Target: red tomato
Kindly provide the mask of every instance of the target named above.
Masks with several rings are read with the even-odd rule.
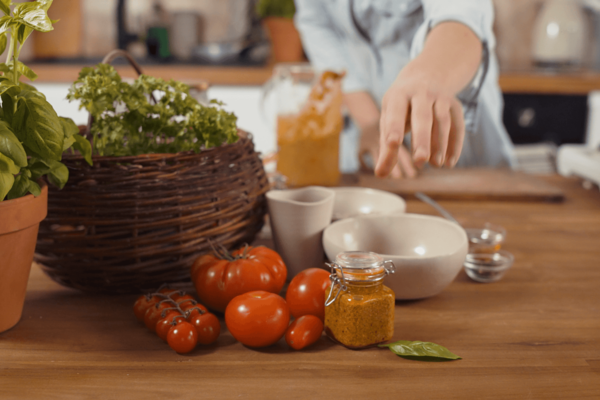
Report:
[[[298,318],[304,315],[313,315],[318,317],[324,322],[325,289],[330,285],[329,272],[319,268],[310,268],[301,272],[292,279],[287,289],[286,298],[290,311],[294,318]]]
[[[156,327],[156,333],[162,340],[167,341],[167,337],[168,333],[173,326],[185,321],[185,317],[178,311],[174,310],[173,311],[169,311],[165,317],[157,322]]]
[[[167,342],[172,349],[181,354],[188,353],[194,349],[197,343],[198,336],[195,327],[187,321],[183,321],[170,329],[167,336]]]
[[[300,350],[315,343],[322,335],[324,325],[321,319],[312,315],[304,315],[293,321],[287,330],[285,336],[286,343],[295,350]]]
[[[271,345],[275,343],[284,335],[289,322],[290,316],[288,307],[284,299],[278,295],[263,291],[253,291],[238,296],[232,299],[226,309],[225,314],[225,319],[227,327],[236,340],[250,347],[263,347]]]
[[[221,327],[218,318],[214,314],[207,312],[201,314],[196,311],[188,321],[195,327],[198,334],[198,343],[205,345],[209,345],[215,342],[218,338],[220,334]]]
[[[146,326],[150,331],[155,332],[156,325],[160,319],[164,318],[167,312],[162,315],[163,312],[167,309],[175,307],[175,303],[170,300],[164,300],[149,308],[146,312],[144,318],[144,322]]]
[[[134,306],[134,313],[138,321],[144,322],[144,317],[147,309],[159,302],[162,298],[157,296],[147,295],[142,295],[135,301]]]
[[[205,255],[198,258],[194,263],[191,269],[193,282],[201,302],[211,309],[222,312],[226,309],[227,305],[234,297],[250,291],[261,290],[273,293],[279,293],[285,284],[287,270],[281,258],[276,252],[265,247],[246,247],[231,253],[232,262],[212,255]]]

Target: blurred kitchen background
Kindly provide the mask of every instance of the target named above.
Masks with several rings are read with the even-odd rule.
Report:
[[[119,47],[129,50],[148,74],[192,83],[209,81],[208,97],[221,99],[239,117],[239,126],[253,133],[257,148],[265,154],[275,149],[274,121],[271,117],[269,99],[263,104],[263,85],[270,77],[276,61],[302,61],[302,51],[274,54],[271,43],[290,44],[298,40],[284,31],[277,32],[256,13],[256,0],[55,0],[49,12],[51,18],[61,20],[50,34],[35,34],[21,55],[39,76],[36,86],[45,93],[60,115],[70,116],[78,123],[85,123],[88,116],[64,99],[69,86],[82,66],[96,64],[112,49]],[[555,171],[559,146],[573,144],[572,148],[593,149],[599,172],[598,147],[600,143],[600,0],[494,0],[496,15],[497,52],[502,72],[500,82],[505,98],[504,122],[514,143],[518,145],[519,168],[532,173],[550,173]],[[126,65],[119,65],[119,73],[133,77],[134,73]]]

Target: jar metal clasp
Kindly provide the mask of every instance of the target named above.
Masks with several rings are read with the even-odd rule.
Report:
[[[347,290],[344,274],[342,266],[336,263],[326,263],[331,269],[330,279],[331,283],[331,289],[327,298],[325,302],[325,306],[331,305],[338,297],[341,292]],[[339,284],[339,289],[332,299],[334,285]],[[337,269],[339,269],[341,274],[341,280],[337,275],[335,271]]]
[[[394,264],[392,260],[387,260],[383,262],[385,273],[386,271],[386,275],[393,274],[395,273],[396,269]]]

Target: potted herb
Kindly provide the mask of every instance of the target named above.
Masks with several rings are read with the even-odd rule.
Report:
[[[293,20],[295,12],[295,5],[293,0],[260,0],[257,4],[256,9],[257,13],[263,20],[263,24],[269,35],[272,44],[273,54],[276,62],[298,62],[304,60],[303,50],[299,34],[294,25]]]
[[[259,155],[255,150],[250,136],[237,129],[235,114],[225,111],[215,100],[205,106],[192,96],[189,86],[181,82],[143,75],[139,66],[125,51],[115,49],[98,66],[83,68],[67,96],[89,112],[91,117],[85,133],[92,143],[93,168],[86,164],[82,156],[66,156],[63,160],[71,173],[69,182],[60,192],[51,188],[47,218],[40,226],[35,259],[50,277],[61,284],[86,291],[120,293],[139,293],[140,289],[156,287],[163,283],[180,283],[190,279],[189,268],[197,255],[210,249],[210,240],[228,247],[251,241],[262,226],[266,209],[265,193],[268,189],[268,181]],[[125,57],[140,75],[134,82],[124,81],[109,63],[116,57]]]
[[[64,186],[69,176],[68,169],[61,162],[63,152],[72,148],[78,150],[91,163],[91,144],[78,133],[78,129],[71,119],[58,117],[52,106],[46,101],[45,96],[33,87],[20,81],[23,75],[32,81],[37,78],[36,74],[18,59],[23,44],[34,29],[43,32],[53,31],[53,21],[49,19],[47,12],[53,0],[43,0],[16,4],[11,12],[12,0],[0,0],[0,10],[5,14],[0,19],[0,54],[8,47],[7,62],[0,64],[0,92],[2,103],[0,110],[0,305],[0,332],[10,328],[17,323],[21,315],[28,277],[34,253],[39,223],[46,217],[47,201],[47,186],[40,179],[45,176],[50,183],[60,188]]]

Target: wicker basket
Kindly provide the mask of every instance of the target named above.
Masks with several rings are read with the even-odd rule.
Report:
[[[209,239],[230,248],[245,242],[251,242],[262,227],[266,210],[265,194],[269,185],[259,154],[255,152],[251,137],[241,132],[239,141],[233,144],[224,145],[198,153],[156,154],[126,157],[93,156],[94,165],[90,168],[80,156],[63,157],[63,163],[69,168],[70,178],[63,190],[50,189],[47,218],[41,223],[36,251],[35,260],[50,277],[61,284],[86,291],[122,293],[137,292],[158,287],[161,283],[176,283],[189,281],[189,267],[198,254],[210,250]]]

